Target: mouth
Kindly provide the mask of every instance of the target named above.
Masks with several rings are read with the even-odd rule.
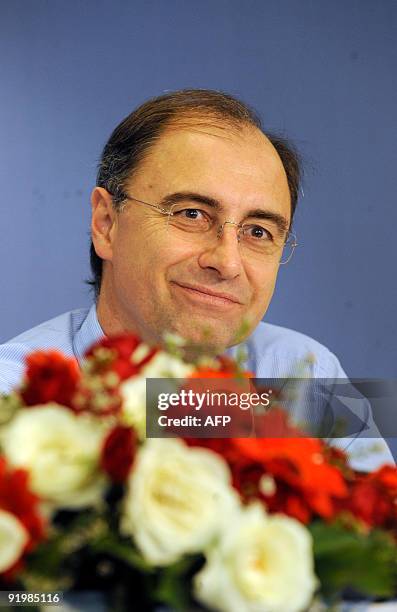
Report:
[[[189,299],[196,302],[205,304],[209,306],[228,308],[234,307],[242,305],[241,301],[236,297],[230,294],[221,292],[216,292],[208,288],[198,285],[182,284],[172,281],[172,285],[176,287]]]

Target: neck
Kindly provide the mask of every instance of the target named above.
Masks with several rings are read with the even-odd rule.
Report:
[[[114,297],[114,293],[112,290],[112,281],[105,268],[103,276],[99,295],[96,308],[98,320],[106,336],[111,336],[135,331],[128,326],[120,314],[120,310]]]
[[[144,322],[138,326],[132,324],[131,319],[126,313],[117,300],[116,293],[113,289],[112,283],[112,279],[105,275],[102,282],[101,288],[96,307],[98,321],[102,329],[106,336],[111,336],[126,333],[136,334],[141,340],[151,345],[155,345],[159,343],[158,339],[153,336],[150,329],[147,329]]]

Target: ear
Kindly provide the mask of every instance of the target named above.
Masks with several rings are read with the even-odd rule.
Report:
[[[91,229],[92,239],[96,253],[102,260],[112,260],[113,250],[113,237],[115,224],[116,212],[113,206],[112,197],[106,189],[99,187],[95,187],[91,195],[92,216]]]

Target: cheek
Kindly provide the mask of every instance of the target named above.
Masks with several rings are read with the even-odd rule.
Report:
[[[267,308],[273,295],[276,283],[278,268],[278,267],[270,267],[261,271],[261,274],[251,275],[250,278],[253,289],[252,308],[257,311],[263,313]]]
[[[117,278],[117,282],[125,286],[132,282],[143,293],[148,293],[155,287],[158,292],[162,292],[164,282],[174,270],[183,267],[196,256],[190,245],[172,240],[167,232],[161,230],[153,224],[146,224],[139,233],[134,234],[130,231],[125,230],[119,233],[114,245],[113,256],[114,273]]]
[[[198,263],[199,256],[201,251],[196,245],[182,241],[171,240],[164,244],[160,245],[156,252],[156,260],[154,273],[163,276],[168,280],[177,278],[181,273],[183,278],[192,276],[196,276],[200,267]]]
[[[134,225],[130,224],[120,227],[113,245],[113,266],[124,273],[127,271],[133,276],[137,276],[152,268],[159,252],[156,228],[146,224],[137,231]]]

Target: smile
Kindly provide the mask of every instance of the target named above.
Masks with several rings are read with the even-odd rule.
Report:
[[[172,285],[178,289],[180,293],[184,295],[189,301],[196,303],[200,303],[208,306],[212,306],[220,308],[231,308],[242,305],[237,298],[228,294],[215,292],[205,287],[182,285],[176,282],[172,282]]]

